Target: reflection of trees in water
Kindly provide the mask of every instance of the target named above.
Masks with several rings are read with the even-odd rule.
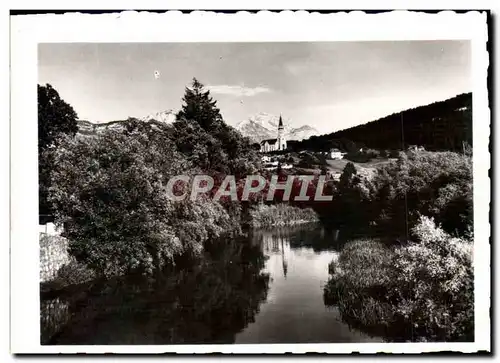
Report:
[[[331,251],[339,251],[349,241],[364,237],[388,239],[386,230],[376,230],[372,228],[349,228],[345,227],[341,230],[318,224],[307,224],[284,228],[278,228],[271,230],[254,231],[253,238],[258,240],[261,244],[265,253],[277,253],[283,250],[281,241],[284,241],[285,246],[289,245],[291,249],[302,248],[312,248],[314,252]]]
[[[285,248],[288,248],[290,244],[289,241],[289,234],[281,234],[280,230],[270,231],[262,230],[258,230],[253,232],[251,238],[254,243],[260,247],[265,254],[271,254],[280,255],[282,264],[283,274],[286,280],[288,268],[287,254],[286,256],[285,252]]]
[[[302,225],[293,227],[279,228],[269,231],[263,230],[254,232],[253,238],[260,242],[265,253],[283,253],[285,247],[289,245],[291,249],[304,247],[311,248],[316,252],[328,250],[338,250],[342,242],[339,238],[340,234],[338,230],[329,230],[318,224],[312,224],[310,225]],[[286,258],[284,255],[284,270],[287,265]]]
[[[225,242],[208,245],[204,259],[188,268],[152,282],[141,280],[109,283],[92,292],[84,302],[83,308],[73,303],[69,310],[74,315],[69,323],[53,340],[52,344],[152,344],[205,343],[233,343],[235,335],[253,321],[267,295],[269,276],[261,272],[265,262],[265,258],[259,247],[240,241]]]
[[[288,268],[288,264],[284,251],[284,242],[282,238],[281,241],[281,255],[282,261],[283,273],[286,280]]]

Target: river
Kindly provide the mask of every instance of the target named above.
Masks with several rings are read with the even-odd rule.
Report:
[[[336,343],[380,341],[352,329],[342,321],[336,307],[326,307],[323,301],[323,288],[328,279],[328,264],[335,258],[342,243],[342,233],[328,232],[316,224],[297,227],[254,231],[243,239],[208,244],[204,256],[197,264],[180,270],[154,282],[140,280],[128,281],[118,280],[92,287],[89,291],[76,297],[74,292],[42,302],[41,320],[42,324],[42,344],[78,344],[83,345],[100,344],[205,344],[288,343]]]

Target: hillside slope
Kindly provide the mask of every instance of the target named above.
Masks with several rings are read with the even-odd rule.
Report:
[[[428,150],[445,150],[460,151],[463,147],[463,141],[472,146],[472,93],[467,93],[442,101],[396,113],[365,124],[321,136],[313,136],[309,139],[290,144],[294,150],[327,150],[332,147],[337,147],[347,151],[351,148],[367,147],[376,149],[397,150],[413,145],[423,146]]]
[[[397,150],[413,145],[423,146],[428,150],[449,150],[458,151],[463,149],[462,141],[472,145],[472,93],[465,93],[455,97],[442,101],[396,113],[362,125],[320,136],[314,136],[301,142],[296,142],[289,145],[295,150],[327,150],[332,147],[337,147],[347,151],[351,148],[367,147],[376,149]]]

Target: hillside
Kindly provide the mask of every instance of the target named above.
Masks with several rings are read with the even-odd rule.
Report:
[[[78,130],[78,134],[85,136],[90,136],[98,134],[103,131],[112,129],[117,130],[124,129],[125,123],[126,120],[120,120],[103,123],[93,123],[89,121],[85,120],[77,120]],[[151,124],[154,127],[165,123],[154,120],[145,121],[143,120],[136,120],[138,121]]]
[[[376,149],[397,150],[413,145],[423,146],[428,150],[462,150],[464,141],[472,146],[472,93],[467,93],[442,101],[396,113],[365,124],[321,136],[313,136],[306,140],[289,144],[293,150],[309,150],[320,151],[335,147],[348,151],[354,148],[365,147]]]

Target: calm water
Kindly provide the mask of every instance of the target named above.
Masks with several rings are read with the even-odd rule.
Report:
[[[326,232],[318,226],[303,226],[298,228],[278,229],[267,231],[255,231],[243,241],[218,242],[207,246],[206,253],[202,261],[188,269],[184,269],[155,282],[141,281],[113,281],[101,286],[95,286],[86,293],[70,293],[53,300],[42,301],[42,342],[49,344],[188,344],[200,343],[211,344],[238,343],[321,343],[373,341],[373,339],[354,330],[341,321],[338,311],[334,308],[327,308],[323,301],[323,287],[328,279],[328,264],[336,255],[341,243],[336,232]]]

